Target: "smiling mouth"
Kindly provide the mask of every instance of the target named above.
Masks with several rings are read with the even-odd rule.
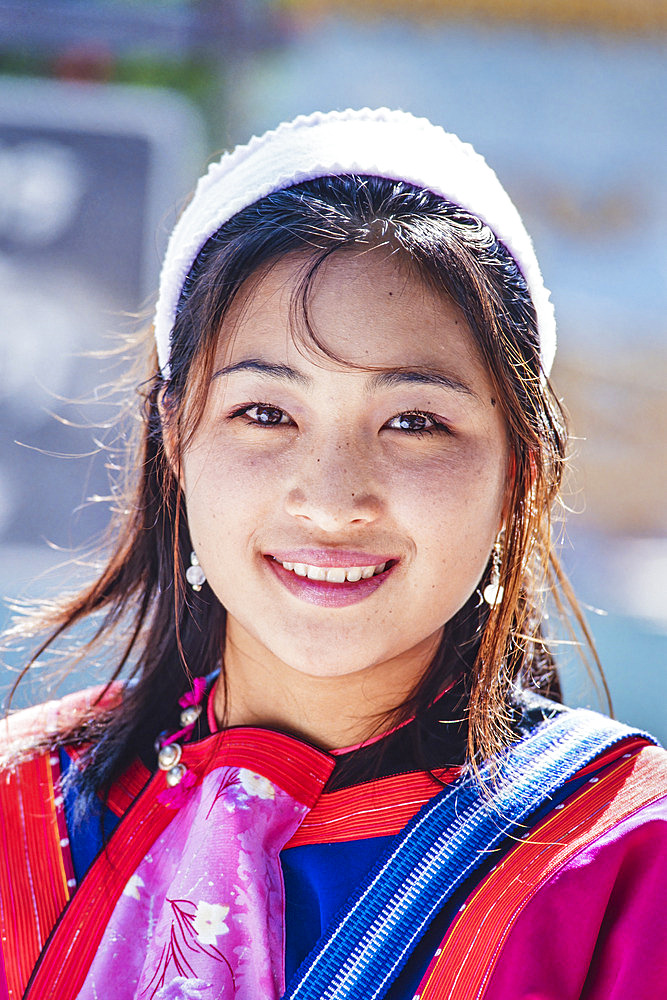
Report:
[[[313,581],[339,584],[350,583],[356,583],[362,580],[366,580],[379,575],[392,567],[398,560],[391,560],[375,565],[366,565],[339,567],[333,566],[326,567],[280,560],[270,557],[286,570],[302,578],[306,578]]]

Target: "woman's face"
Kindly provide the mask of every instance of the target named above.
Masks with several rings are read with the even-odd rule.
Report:
[[[339,364],[294,344],[290,303],[305,259],[289,258],[249,281],[224,325],[204,416],[183,459],[183,484],[192,541],[211,587],[227,611],[227,643],[310,675],[329,677],[357,672],[408,656],[427,663],[446,623],[477,588],[502,520],[508,461],[505,423],[471,334],[456,307],[407,272],[383,249],[335,254],[317,274],[309,315],[319,338],[336,356],[381,370],[370,372]]]

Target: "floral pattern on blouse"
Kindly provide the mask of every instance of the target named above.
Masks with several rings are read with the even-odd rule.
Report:
[[[222,767],[210,772],[183,805],[129,878],[116,906],[77,1000],[203,1000],[278,1000],[284,990],[284,893],[279,854],[305,816],[307,808],[263,776],[245,768]]]

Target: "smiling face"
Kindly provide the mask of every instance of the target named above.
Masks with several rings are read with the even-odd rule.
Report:
[[[248,282],[225,322],[204,416],[183,458],[183,482],[191,537],[208,582],[227,611],[226,661],[244,657],[319,678],[372,672],[391,664],[409,664],[413,683],[432,657],[445,625],[478,586],[502,520],[508,458],[504,420],[467,326],[454,306],[407,272],[383,250],[337,253],[318,272],[308,313],[319,339],[337,356],[376,369],[370,372],[337,363],[294,342],[291,303],[305,260],[290,257]]]

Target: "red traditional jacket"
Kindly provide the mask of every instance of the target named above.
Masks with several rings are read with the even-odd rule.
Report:
[[[120,822],[84,876],[77,879],[59,781],[61,758],[57,752],[43,752],[6,771],[0,783],[0,997],[33,1000],[85,1000],[96,997],[165,1000],[231,997],[270,1000],[284,991],[286,952],[305,948],[299,924],[324,923],[363,867],[458,770],[409,771],[326,790],[335,758],[284,734],[244,727],[212,734],[183,748],[182,765],[193,779],[176,799],[166,785],[165,771],[151,772],[138,760],[113,788],[108,804]],[[667,870],[667,754],[634,737],[617,746],[585,769],[520,841],[510,844],[435,924],[414,961],[388,994],[392,999],[519,1000],[619,1000],[660,995],[667,980],[667,934],[663,895]],[[81,711],[81,695],[14,717],[13,731],[58,729],[67,713]]]

